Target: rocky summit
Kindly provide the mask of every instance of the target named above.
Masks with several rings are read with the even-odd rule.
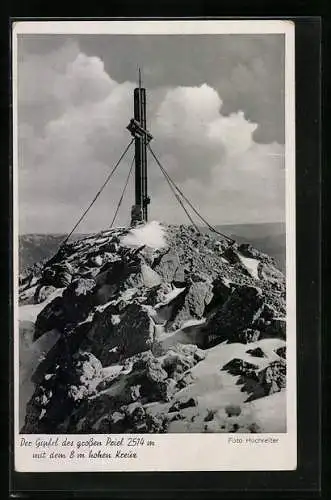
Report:
[[[127,433],[204,432],[286,432],[286,327],[285,278],[272,258],[247,245],[230,242],[219,234],[201,234],[193,227],[168,225],[151,222],[130,228],[113,229],[66,244],[51,259],[20,276],[19,290],[20,310],[20,423],[22,433]]]

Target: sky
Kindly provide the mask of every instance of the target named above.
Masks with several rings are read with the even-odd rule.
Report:
[[[284,35],[278,35],[55,35],[19,35],[17,92],[18,114],[18,163],[19,233],[65,233],[70,231],[81,214],[93,198],[131,138],[126,126],[133,115],[133,90],[137,84],[137,67],[141,66],[147,94],[147,125],[154,137],[151,146],[173,179],[206,219],[213,225],[285,221],[284,105]],[[111,222],[133,157],[132,148],[77,231],[90,232],[108,228]],[[149,219],[171,223],[187,223],[187,217],[174,198],[153,158],[149,157],[148,170],[151,201]],[[128,225],[134,199],[134,185],[131,179],[115,225]]]

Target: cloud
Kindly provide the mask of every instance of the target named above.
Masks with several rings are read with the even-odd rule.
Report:
[[[101,58],[84,54],[76,43],[69,42],[48,53],[22,52],[19,65],[19,176],[20,232],[68,232],[93,197],[131,137],[125,129],[132,114],[132,95],[135,84],[128,81],[118,82],[107,73]],[[241,110],[224,114],[222,96],[210,85],[204,83],[196,86],[180,85],[154,88],[148,95],[148,124],[155,137],[152,146],[173,178],[213,224],[284,219],[284,185],[283,146],[277,143],[257,144],[253,138],[260,125],[249,121]],[[80,231],[100,230],[109,224],[116,206],[133,155],[133,149],[82,225]],[[186,222],[185,216],[177,205],[156,164],[150,159],[149,166],[151,198],[151,218],[173,222]],[[132,183],[123,204],[118,224],[128,223],[133,190]]]
[[[143,69],[144,81],[149,89],[157,88],[163,85],[173,88],[179,86],[199,86],[206,83],[217,91],[223,101],[223,115],[243,110],[247,119],[260,125],[254,133],[254,138],[257,142],[268,143],[276,141],[284,144],[284,61],[285,47],[284,34],[254,34],[244,35],[223,34],[218,36],[212,35],[160,36],[139,36],[121,35],[116,37],[85,35],[79,36],[79,44],[88,55],[98,54],[104,62],[106,71],[120,82],[133,78],[139,64]]]

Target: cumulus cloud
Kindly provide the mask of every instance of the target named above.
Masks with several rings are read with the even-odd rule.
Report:
[[[81,212],[93,197],[131,137],[125,129],[132,114],[132,95],[135,84],[128,81],[118,82],[108,74],[101,58],[83,53],[77,44],[69,42],[51,52],[38,54],[22,51],[19,63],[19,176],[20,232],[68,232]],[[284,187],[283,146],[275,142],[268,144],[258,144],[253,137],[260,124],[249,122],[242,110],[224,114],[222,97],[217,90],[207,83],[195,86],[179,86],[155,87],[148,95],[148,124],[156,138],[151,145],[173,178],[207,218],[214,224],[280,220],[284,218]],[[133,149],[79,230],[83,232],[98,230],[109,225],[132,158]],[[150,157],[149,170],[152,201],[151,218],[173,222],[186,222],[185,215],[177,205],[155,162]],[[133,197],[133,183],[125,198],[118,223],[127,224]]]

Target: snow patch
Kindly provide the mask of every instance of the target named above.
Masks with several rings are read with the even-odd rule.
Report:
[[[283,390],[277,393],[257,399],[251,402],[246,404],[245,413],[249,411],[252,415],[253,419],[263,430],[263,432],[270,432],[275,433],[286,432],[286,391]]]
[[[108,379],[109,378],[114,378],[118,376],[123,370],[123,366],[119,365],[111,365],[107,367],[104,367],[103,370],[103,376]]]
[[[241,262],[248,271],[251,276],[256,279],[259,279],[258,270],[258,266],[260,262],[258,259],[251,258],[245,257],[238,253]]]
[[[185,287],[181,288],[174,287],[174,289],[170,292],[166,294],[165,295],[163,300],[157,304],[155,305],[155,309],[157,309],[168,304],[173,300],[180,294],[185,290]]]
[[[43,310],[45,306],[58,296],[62,296],[63,292],[65,288],[59,288],[49,295],[46,300],[39,304],[35,304],[23,305],[19,307],[19,321],[29,321],[35,323],[36,320],[39,313]]]
[[[46,413],[46,410],[44,409],[42,409],[39,416],[39,420],[41,420]]]
[[[136,287],[132,287],[127,289],[120,294],[119,300],[128,301],[132,300],[136,294],[137,294],[138,290]]]
[[[120,241],[121,245],[129,247],[139,247],[143,245],[147,246],[154,249],[160,249],[166,246],[164,230],[158,221],[152,221],[144,225],[130,230],[129,233],[122,237]]]
[[[96,306],[95,310],[99,312],[103,312],[107,307],[114,303],[114,301],[112,300],[109,301],[101,305]]]
[[[203,318],[199,319],[192,319],[188,320],[182,324],[181,328],[182,330],[188,328],[204,324],[206,320],[206,318]]]
[[[111,323],[114,325],[116,325],[120,323],[121,319],[119,315],[114,314],[114,315],[111,316]]]
[[[231,284],[235,283],[231,280],[227,278],[223,277],[222,279],[222,283],[223,282],[225,286],[229,288]]]
[[[87,324],[92,322],[94,318],[94,312],[90,312],[87,318],[84,320],[76,324],[78,325],[76,326],[80,325]]]
[[[147,288],[152,288],[156,286],[161,284],[161,279],[160,275],[149,266],[146,264],[142,264],[141,267],[141,271],[142,277],[144,284]]]
[[[104,243],[108,242],[108,237],[101,237],[103,238],[99,238],[94,241],[94,243],[99,245]]]

